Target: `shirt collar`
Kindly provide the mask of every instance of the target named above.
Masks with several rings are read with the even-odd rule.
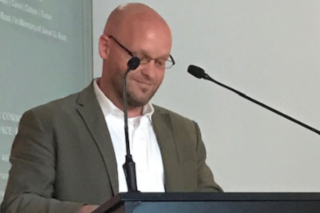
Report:
[[[99,104],[105,117],[111,114],[119,117],[123,117],[124,113],[110,101],[101,90],[97,84],[98,78],[96,79],[94,79],[93,84],[95,94],[97,98]],[[150,102],[148,102],[143,108],[141,117],[142,116],[146,116],[148,117],[151,122],[152,120],[152,116],[154,112],[154,108]]]

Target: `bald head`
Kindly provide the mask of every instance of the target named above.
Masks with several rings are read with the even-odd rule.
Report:
[[[128,105],[134,108],[140,107],[147,103],[155,93],[162,82],[164,75],[166,59],[168,60],[171,52],[172,40],[171,30],[165,20],[154,10],[148,6],[140,3],[132,3],[119,6],[113,10],[108,19],[103,34],[100,38],[99,43],[99,51],[100,55],[103,60],[103,71],[100,80],[100,87],[107,97],[118,107],[122,108],[122,80],[124,73],[127,69],[127,63],[133,54],[143,62],[134,72],[130,72],[127,79],[127,83]]]
[[[139,30],[144,24],[149,23],[155,24],[162,25],[167,28],[168,31],[170,31],[169,27],[165,21],[155,10],[148,6],[144,4],[140,3],[131,3],[127,4],[121,5],[114,10],[113,10],[108,19],[104,30],[104,34],[109,35],[114,34],[120,31],[130,33],[130,31]]]

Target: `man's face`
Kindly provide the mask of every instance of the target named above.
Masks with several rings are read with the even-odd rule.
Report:
[[[144,62],[146,58],[152,58],[149,62],[141,64],[136,70],[130,71],[127,77],[127,94],[129,107],[135,107],[144,106],[151,99],[158,89],[161,84],[164,77],[165,68],[160,66],[154,59],[159,59],[156,61],[162,61],[169,58],[171,47],[171,37],[165,32],[161,32],[161,30],[151,29],[144,33],[138,33],[129,37],[122,37],[115,39],[119,42]],[[112,86],[115,92],[119,98],[123,99],[123,88],[122,83],[124,74],[127,69],[127,63],[131,57],[114,39],[110,39],[112,51],[108,60],[109,63],[108,70]]]

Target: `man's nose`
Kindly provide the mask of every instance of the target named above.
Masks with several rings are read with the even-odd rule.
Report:
[[[141,72],[143,76],[150,78],[148,79],[152,79],[156,76],[157,68],[156,63],[155,65],[155,60],[152,60],[148,63],[143,65],[139,65],[142,66]]]

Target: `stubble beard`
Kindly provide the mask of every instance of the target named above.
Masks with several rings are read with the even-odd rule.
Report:
[[[146,92],[143,96],[140,97],[131,90],[130,87],[127,81],[127,89],[126,93],[127,99],[128,108],[132,108],[141,107],[145,106],[151,99],[154,95],[156,93],[157,89],[153,91],[150,93]],[[118,95],[121,99],[122,104],[123,102],[123,88],[122,84],[118,84],[117,87],[117,91]]]
[[[156,91],[156,90],[151,92],[151,93],[146,92],[143,96],[140,96],[140,97],[131,90],[129,86],[127,86],[127,92],[126,90],[127,99],[127,103],[129,108],[143,107],[144,106],[149,102],[154,95]],[[123,99],[123,87],[121,90],[121,96]]]
[[[154,91],[150,94],[148,94],[148,96],[141,97],[137,97],[137,95],[133,93],[130,89],[127,89],[126,96],[127,94],[127,99],[128,107],[133,107],[131,108],[137,107],[141,107],[146,105],[151,99],[154,95],[156,91]]]

